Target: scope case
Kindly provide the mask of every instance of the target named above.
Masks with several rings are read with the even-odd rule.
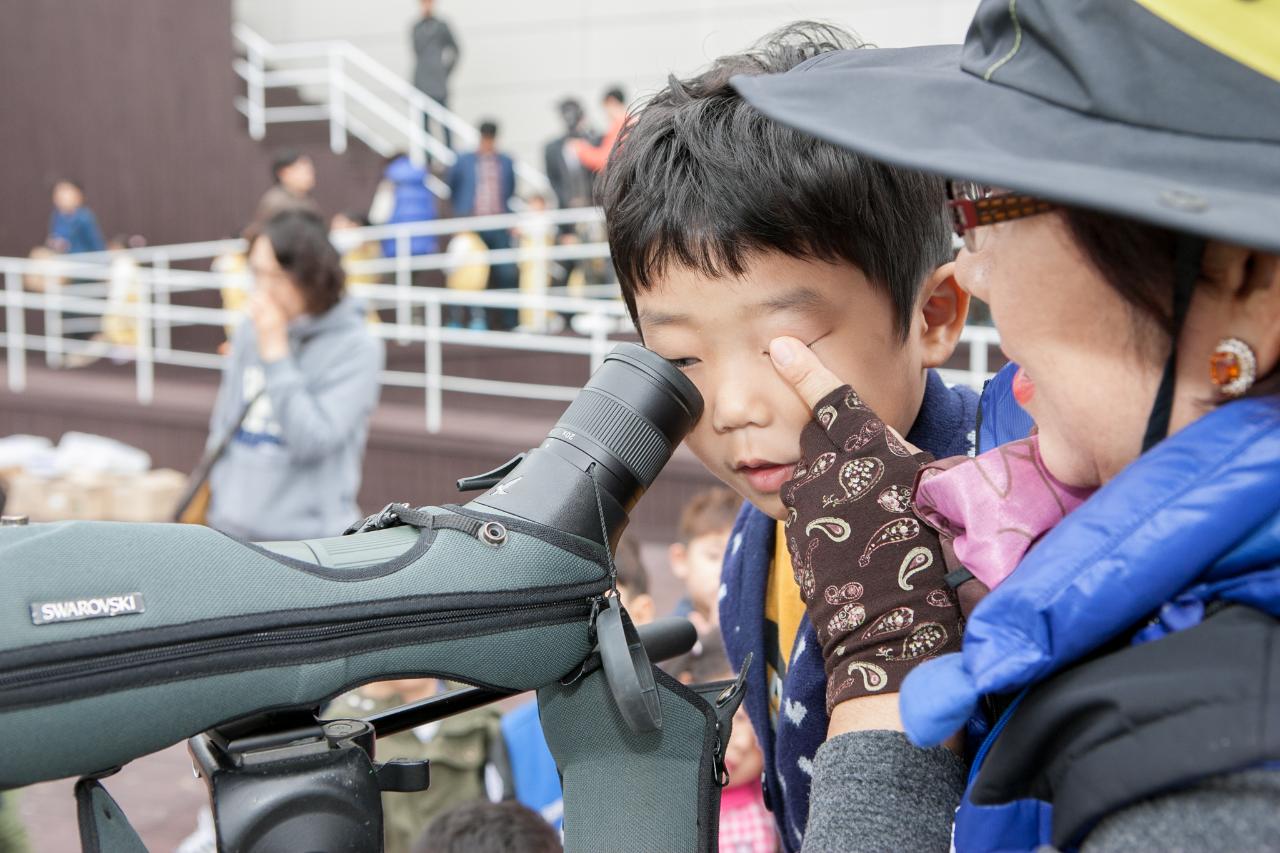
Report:
[[[356,568],[329,568],[290,558],[199,526],[70,522],[0,528],[0,608],[0,789],[105,770],[258,710],[314,707],[352,686],[378,679],[437,676],[507,691],[535,689],[558,680],[582,661],[592,647],[591,620],[611,582],[603,546],[530,522],[460,508],[423,507],[421,527],[397,528],[412,544],[396,557]]]

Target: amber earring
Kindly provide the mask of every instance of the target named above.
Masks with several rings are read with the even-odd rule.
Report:
[[[1246,393],[1256,380],[1257,362],[1253,349],[1245,342],[1233,336],[1221,340],[1212,354],[1209,367],[1210,379],[1223,395],[1229,398],[1237,398]]]

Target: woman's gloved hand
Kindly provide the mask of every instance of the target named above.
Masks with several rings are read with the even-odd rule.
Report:
[[[863,696],[896,692],[907,672],[925,659],[960,648],[961,616],[954,596],[944,580],[946,570],[938,535],[912,513],[912,491],[919,468],[933,457],[909,446],[846,385],[830,391],[832,376],[827,372],[822,386],[801,377],[787,377],[786,364],[778,367],[812,406],[814,418],[801,433],[801,460],[792,479],[783,485],[780,498],[788,511],[786,537],[796,579],[823,651],[827,680],[827,712],[842,701]]]

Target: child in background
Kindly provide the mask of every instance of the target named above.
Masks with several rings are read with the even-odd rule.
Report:
[[[519,314],[519,331],[545,332],[549,329],[550,316],[545,307],[545,298],[550,282],[552,265],[545,253],[555,243],[556,229],[547,215],[547,198],[541,195],[533,195],[528,200],[528,208],[521,216],[515,232],[519,247],[530,251],[528,259],[519,263],[519,291],[531,297],[531,307],[521,308]]]
[[[378,260],[384,257],[377,242],[364,240],[354,229],[368,227],[370,223],[367,217],[359,212],[350,211],[335,214],[330,221],[330,238],[340,255],[348,289],[362,285],[380,284],[381,275],[360,270],[356,265],[367,261]]]
[[[668,554],[673,574],[685,584],[686,594],[676,605],[672,615],[688,617],[701,635],[718,629],[718,605],[722,562],[734,523],[743,499],[727,487],[712,487],[694,495],[683,508],[678,527],[678,540],[669,547]]]
[[[620,602],[630,615],[633,622],[637,626],[649,623],[655,618],[655,603],[649,592],[649,581],[647,571],[642,560],[638,540],[632,536],[623,534],[619,542],[613,559],[617,572],[617,585]]]
[[[48,247],[57,253],[75,253],[105,250],[105,243],[94,213],[85,205],[83,189],[78,182],[64,178],[55,183],[52,193],[53,211],[50,218],[47,242]]]
[[[139,262],[126,250],[145,246],[145,239],[138,235],[131,236],[117,235],[108,244],[107,248],[113,253],[111,263],[108,296],[108,313],[104,314],[101,339],[113,346],[133,348],[138,342],[138,318],[132,313],[140,298]]]
[[[392,209],[384,224],[418,223],[432,221],[438,218],[434,194],[426,185],[426,171],[424,167],[415,165],[406,154],[400,153],[390,158],[384,173],[384,181],[392,187]],[[423,255],[438,252],[437,236],[421,234],[409,238],[407,248],[410,255]],[[397,257],[397,241],[391,237],[382,242],[382,252],[385,257]]]
[[[211,260],[210,271],[222,276],[220,292],[223,309],[229,312],[237,313],[243,310],[252,286],[252,277],[249,270],[247,254],[247,250],[229,250],[219,254]],[[224,325],[225,340],[218,346],[218,354],[225,355],[230,352],[230,340],[240,321],[240,316],[235,316]],[[242,238],[250,243],[258,235],[255,225],[249,225],[231,235],[231,239]]]

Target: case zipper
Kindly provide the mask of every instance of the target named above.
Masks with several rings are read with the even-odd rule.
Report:
[[[585,598],[580,601],[551,604],[514,605],[484,610],[464,610],[430,614],[410,614],[299,628],[288,628],[257,631],[249,635],[186,641],[162,647],[107,654],[92,660],[78,660],[20,668],[0,675],[0,690],[25,688],[59,680],[106,674],[143,665],[152,665],[205,657],[223,652],[250,650],[375,634],[388,630],[478,621],[509,616],[514,613],[537,610],[553,616],[561,612],[566,616],[589,613],[593,599]]]

